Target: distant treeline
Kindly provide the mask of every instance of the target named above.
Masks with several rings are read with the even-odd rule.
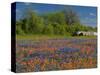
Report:
[[[30,34],[36,34],[51,35],[71,35],[76,32],[79,31],[97,31],[97,28],[92,27],[84,25],[82,25],[79,18],[77,13],[71,10],[66,11],[66,10],[63,11],[51,12],[43,14],[38,14],[35,12],[31,10],[27,11],[24,15],[23,13],[24,17],[21,19],[17,20],[16,25],[16,32],[18,35],[22,35],[27,34],[25,35]]]

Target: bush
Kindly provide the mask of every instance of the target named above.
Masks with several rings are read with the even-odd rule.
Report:
[[[54,30],[52,25],[50,24],[46,26],[44,26],[43,31],[42,33],[45,34],[51,34],[49,35],[54,34]]]
[[[17,25],[16,30],[16,34],[24,35],[22,34],[24,34],[24,32],[19,25],[18,27]]]

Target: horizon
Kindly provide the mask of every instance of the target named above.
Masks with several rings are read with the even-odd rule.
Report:
[[[70,9],[76,12],[79,17],[81,24],[88,26],[97,27],[97,7],[82,6],[67,5],[55,4],[50,4],[36,3],[28,3],[20,2],[16,2],[16,20],[18,20],[22,18],[23,18],[23,16],[24,12],[25,12],[29,9],[33,9],[31,10],[35,11],[35,13],[39,14],[43,14],[52,12],[61,11],[66,9]]]

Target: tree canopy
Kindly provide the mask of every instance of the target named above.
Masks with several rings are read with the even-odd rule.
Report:
[[[16,33],[21,35],[24,34],[38,34],[53,35],[65,35],[70,34],[71,36],[74,32],[79,31],[95,31],[97,30],[96,26],[95,28],[88,26],[82,25],[80,22],[80,20],[77,14],[77,13],[72,10],[67,11],[63,10],[65,11],[60,11],[48,13],[40,15],[36,13],[32,10],[28,10],[30,11],[26,11],[28,12],[24,14],[25,16],[25,17],[21,19],[16,22]]]

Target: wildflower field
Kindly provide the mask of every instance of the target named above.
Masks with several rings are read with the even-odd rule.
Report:
[[[59,39],[55,38],[57,39],[52,39],[36,40],[32,40],[24,39],[26,40],[22,39],[24,40],[18,39],[16,41],[16,72],[30,72],[34,71],[35,72],[40,71],[44,71],[61,70],[77,69],[92,68],[96,68],[97,66],[97,39],[95,38],[68,38],[64,39],[64,38]]]
[[[20,73],[27,72],[50,71],[61,70],[81,69],[96,68],[97,66],[97,28],[98,30],[97,21],[97,7],[78,6],[70,5],[53,4],[33,3],[28,3],[28,4],[24,2],[16,2],[11,6],[15,8],[13,9],[12,10],[12,29],[11,33],[12,35],[12,42],[13,40],[15,44],[12,44],[12,69],[14,68],[14,72]],[[14,61],[13,60],[13,58],[16,58],[16,61]],[[14,50],[14,49],[16,43],[16,50]],[[13,65],[13,62],[15,62],[16,62],[16,66],[15,63]],[[15,53],[15,57],[14,55]],[[16,72],[15,70],[16,68]]]

